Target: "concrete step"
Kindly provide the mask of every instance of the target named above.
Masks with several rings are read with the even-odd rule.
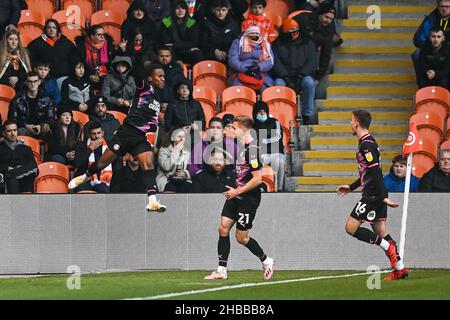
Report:
[[[417,85],[412,85],[402,86],[393,84],[388,86],[386,85],[377,85],[375,84],[370,86],[366,85],[361,86],[353,85],[340,85],[336,83],[327,88],[327,99],[340,98],[346,99],[351,98],[364,98],[371,99],[375,98],[382,99],[394,99],[392,98],[401,99],[407,98],[410,99],[416,93],[417,89]]]
[[[420,25],[423,19],[414,18],[416,19],[381,19],[381,24],[380,26],[382,29],[390,27],[411,28],[418,28]],[[365,19],[348,19],[342,20],[342,27],[356,27],[369,28],[369,30],[377,30],[372,28],[369,20],[369,27],[368,24],[368,20],[364,18]]]
[[[395,111],[399,111],[403,110],[407,111],[411,111],[413,107],[413,101],[408,99],[402,100],[397,99],[391,100],[362,99],[361,99],[327,99],[323,100],[316,100],[315,103],[316,108],[321,111],[341,111],[348,110],[348,112],[354,109],[363,108],[369,111],[382,110]]]
[[[379,11],[382,19],[394,19],[400,16],[404,19],[419,19],[424,17],[424,15],[429,14],[435,8],[431,6],[425,6],[399,5],[395,6],[389,5],[381,5],[378,3],[374,3],[370,5],[348,5],[348,19],[364,19],[372,16],[375,11],[372,6],[373,4],[377,5]]]
[[[303,164],[303,172],[304,176],[348,176],[355,175],[355,176],[359,175],[358,170],[358,166],[356,162],[352,163],[325,163],[309,162]],[[390,168],[391,164],[387,163],[388,164],[382,164],[383,171],[387,172]]]
[[[333,161],[340,160],[338,161],[348,160],[355,161],[356,155],[356,148],[354,151],[344,150],[317,150],[295,151],[300,153],[300,158],[307,159],[311,161],[324,161],[328,160]],[[393,151],[385,151],[381,153],[381,158],[388,160],[392,159],[400,153]]]
[[[362,73],[369,74],[376,73],[380,74],[384,73],[391,74],[402,74],[406,73],[414,76],[414,71],[411,59],[393,59],[387,60],[375,59],[371,60],[359,59],[344,59],[345,55],[341,55],[339,59],[335,60],[334,63],[333,70],[335,74],[344,73]]]
[[[387,53],[383,54],[375,53],[340,53],[336,51],[333,54],[333,61],[348,60],[369,60],[367,61],[374,60],[401,60],[406,61],[411,60],[411,55],[413,51],[410,52],[406,54],[393,54]]]
[[[412,54],[416,49],[413,45],[387,46],[382,46],[374,44],[375,45],[362,45],[364,44],[358,45],[348,46],[344,43],[345,44],[334,51],[339,54]]]
[[[405,83],[416,83],[416,76],[413,74],[364,74],[366,73],[360,74],[354,74],[350,73],[342,74],[335,73],[328,76],[328,82],[333,83],[333,82],[346,83],[356,82],[357,83],[382,82],[396,82],[404,84]]]
[[[374,0],[347,0],[345,1],[347,6],[352,5],[364,5],[366,6],[375,4],[380,5],[414,5],[421,6],[428,5],[432,2],[428,1],[422,0],[377,0],[374,4]]]
[[[314,150],[354,150],[357,146],[357,140],[353,137],[311,137],[310,141],[311,149]],[[401,147],[405,141],[405,139],[399,138],[378,138],[377,142],[381,150],[386,151],[397,151],[401,150]]]
[[[371,112],[372,118],[372,125],[401,124],[406,124],[409,120],[412,115],[412,111],[394,112],[387,111],[385,112],[381,111]],[[319,111],[318,114],[319,125],[332,124],[350,124],[351,118],[351,112],[341,111]]]
[[[328,125],[324,124],[319,125],[312,125],[312,134],[315,136],[336,136],[345,135],[347,136],[352,133],[350,124],[330,124]],[[382,135],[392,137],[393,135],[406,138],[407,134],[407,124],[393,125],[371,125],[370,130],[372,133],[378,136]]]

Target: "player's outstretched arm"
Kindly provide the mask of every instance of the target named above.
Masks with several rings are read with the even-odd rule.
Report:
[[[349,185],[341,185],[336,189],[336,193],[340,196],[344,196],[352,191]]]
[[[399,204],[388,198],[385,198],[383,201],[384,203],[390,207],[395,208],[399,207]]]
[[[233,188],[229,186],[226,186],[229,190],[223,193],[227,199],[232,199],[240,195],[241,194],[248,192],[260,186],[262,182],[262,175],[261,171],[256,171],[252,173],[253,176],[251,180],[246,183],[245,185],[240,188]]]

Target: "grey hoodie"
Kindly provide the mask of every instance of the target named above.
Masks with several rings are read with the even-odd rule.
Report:
[[[108,102],[108,105],[113,108],[120,107],[118,103],[118,99],[122,98],[131,102],[135,93],[136,89],[136,85],[133,76],[131,76],[131,70],[133,66],[131,58],[127,56],[116,56],[112,62],[111,73],[105,77],[103,84],[102,91],[102,95],[106,97]],[[125,73],[121,74],[116,71],[116,65],[121,62],[128,64],[129,68]]]

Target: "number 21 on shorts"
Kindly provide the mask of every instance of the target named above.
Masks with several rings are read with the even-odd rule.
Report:
[[[238,212],[239,217],[238,221],[241,225],[245,225],[249,223],[249,214],[239,213]]]

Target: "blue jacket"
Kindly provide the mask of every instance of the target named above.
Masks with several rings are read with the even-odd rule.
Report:
[[[414,45],[419,48],[422,48],[427,41],[430,35],[430,31],[433,27],[438,26],[442,27],[445,31],[445,36],[448,43],[450,43],[450,19],[445,22],[441,21],[441,18],[437,8],[430,13],[430,14],[426,16],[419,27],[414,36]]]
[[[61,101],[61,93],[58,87],[56,80],[52,77],[48,76],[45,80],[42,85],[42,87],[45,93],[54,101],[55,105],[58,105]]]
[[[384,182],[385,186],[389,193],[390,192],[404,192],[405,186],[406,177],[401,179],[397,178],[392,172],[390,173],[384,177]],[[420,180],[416,177],[412,175],[411,174],[410,188],[410,192],[417,192]]]

